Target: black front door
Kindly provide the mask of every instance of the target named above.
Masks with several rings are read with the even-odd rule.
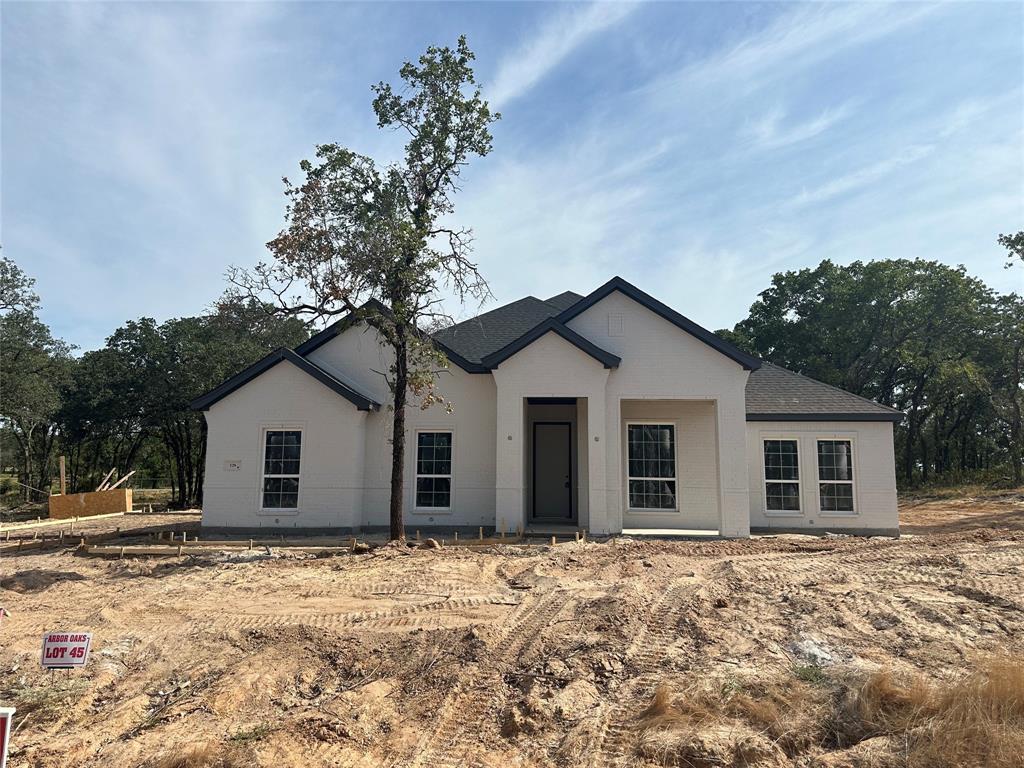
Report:
[[[570,422],[535,422],[533,430],[533,519],[571,523],[574,519],[572,496],[572,431]]]

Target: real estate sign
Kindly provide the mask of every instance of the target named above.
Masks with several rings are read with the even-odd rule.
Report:
[[[11,725],[15,712],[15,708],[7,707],[0,707],[0,768],[6,768],[7,762],[7,755],[10,737]]]
[[[85,666],[88,658],[91,645],[91,633],[79,633],[63,631],[48,632],[43,639],[41,663],[44,668],[59,668],[63,669]]]

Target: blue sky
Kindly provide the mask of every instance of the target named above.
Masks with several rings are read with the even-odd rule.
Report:
[[[963,265],[998,291],[1024,290],[1024,269],[1005,270],[996,235],[1024,227],[1024,8],[1020,3],[892,4],[699,3],[651,4],[31,3],[3,3],[1,116],[2,250],[37,279],[44,317],[56,334],[86,349],[95,348],[121,323],[145,315],[163,319],[202,312],[222,292],[227,265],[256,263],[283,222],[282,182],[318,142],[336,141],[386,162],[400,151],[398,137],[375,129],[369,84],[394,79],[401,62],[465,33],[477,55],[477,77],[504,117],[495,130],[494,153],[470,167],[457,202],[459,222],[475,228],[477,257],[498,301],[591,289],[618,273],[709,328],[733,325],[777,271],[834,261],[919,256]],[[477,313],[478,307],[452,307],[457,318]]]

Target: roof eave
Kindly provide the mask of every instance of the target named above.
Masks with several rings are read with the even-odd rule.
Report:
[[[746,413],[746,421],[807,421],[811,422],[834,421],[861,422],[900,422],[905,416],[902,412],[880,411],[876,413],[867,412],[805,413],[794,412],[776,413]]]
[[[621,362],[621,358],[597,346],[579,334],[565,326],[554,318],[549,318],[501,349],[481,359],[482,364],[489,369],[497,368],[501,363],[515,355],[540,338],[551,331],[599,362],[607,369],[617,368]]]
[[[679,328],[683,330],[740,365],[747,370],[755,370],[761,367],[761,360],[744,352],[708,330],[697,324],[617,275],[594,291],[559,314],[557,320],[564,324],[615,291],[620,292]]]
[[[287,348],[279,348],[229,379],[209,392],[193,400],[189,405],[191,410],[206,411],[213,405],[272,368],[282,362],[290,362],[304,372],[316,379],[336,393],[348,400],[361,411],[377,411],[380,407],[379,403],[357,392],[319,367]]]

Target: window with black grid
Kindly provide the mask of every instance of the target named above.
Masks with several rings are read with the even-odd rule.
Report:
[[[766,509],[770,512],[799,512],[801,508],[799,473],[798,441],[791,439],[763,440]]]
[[[433,508],[448,509],[451,505],[452,455],[452,432],[418,432],[417,437],[416,455],[415,502],[416,508]]]
[[[674,424],[628,424],[627,428],[628,446],[628,506],[633,509],[676,510],[677,506]]]
[[[853,469],[852,442],[848,440],[818,440],[817,448],[820,511],[824,513],[832,512],[843,513],[854,513]]]
[[[295,509],[298,505],[298,499],[302,433],[298,430],[266,430],[263,469],[262,509]]]

